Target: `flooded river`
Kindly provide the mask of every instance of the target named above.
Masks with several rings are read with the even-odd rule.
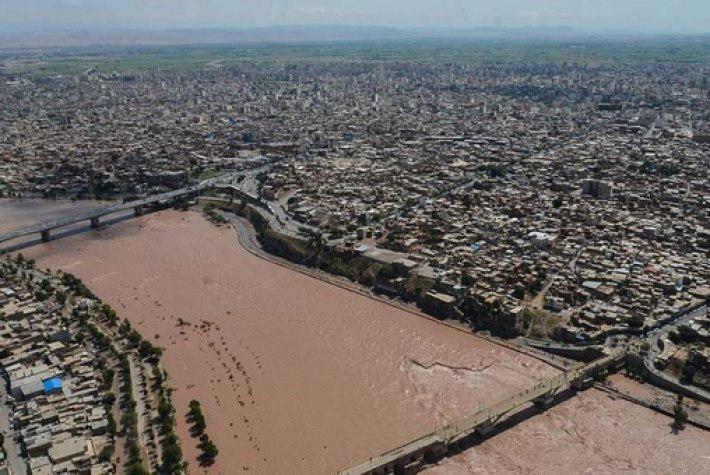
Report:
[[[42,266],[69,271],[83,278],[96,294],[111,305],[146,337],[165,349],[164,361],[178,411],[178,431],[193,473],[198,473],[196,440],[190,438],[184,418],[189,400],[199,399],[207,416],[207,431],[221,452],[209,473],[332,473],[421,436],[557,372],[542,362],[487,341],[255,257],[238,244],[234,230],[212,226],[196,212],[166,211],[23,250]],[[547,465],[552,472],[573,466],[575,444],[580,444],[579,462],[603,473],[633,466],[632,462],[620,464],[612,452],[614,439],[630,433],[631,417],[652,417],[647,410],[607,402],[592,392],[542,416],[539,423],[494,438],[502,443],[467,453],[437,469],[439,473],[478,471],[480,450],[489,454],[480,464],[490,473],[512,471],[558,453],[561,460]],[[37,219],[0,206],[0,222],[4,227],[9,219],[28,224]],[[601,433],[584,426],[608,405]],[[670,463],[661,452],[656,452],[658,463]],[[578,411],[584,419],[576,421]]]
[[[541,414],[536,415],[466,451],[442,462],[437,466],[423,472],[429,475],[509,473],[550,474],[609,474],[616,473],[697,474],[706,473],[710,463],[710,432],[689,425],[679,433],[673,433],[670,426],[672,418],[596,389],[589,389]],[[643,393],[648,389],[627,379],[625,387],[637,386],[634,392]]]
[[[110,205],[112,202],[106,202],[83,200],[72,201],[66,200],[22,199],[0,199],[0,233],[10,231],[20,227],[31,225],[40,222],[47,222],[61,217],[70,216]]]
[[[98,232],[92,231],[23,250],[43,267],[60,268],[82,277],[97,295],[114,306],[121,316],[126,317],[148,338],[166,349],[164,360],[172,385],[176,388],[175,401],[181,417],[190,399],[200,399],[207,415],[208,432],[221,451],[212,473],[235,473],[233,467],[258,473],[332,473],[442,426],[504,395],[534,384],[538,378],[556,374],[556,370],[539,361],[446,326],[331,285],[255,257],[238,245],[233,229],[213,227],[197,213],[168,211],[121,223]],[[183,417],[179,418],[184,450],[194,458],[196,441],[189,438]]]
[[[50,222],[59,218],[77,215],[99,208],[110,206],[112,202],[81,200],[74,201],[68,200],[55,200],[31,199],[0,199],[0,233],[6,232],[38,223]],[[40,236],[38,234],[23,237],[0,245],[0,250],[16,250],[28,245],[33,245],[40,241]],[[82,231],[82,229],[91,227],[88,221],[67,226],[52,233],[56,237],[66,236]],[[113,218],[122,218],[119,213]]]

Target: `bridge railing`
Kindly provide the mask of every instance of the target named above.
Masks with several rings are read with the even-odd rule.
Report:
[[[201,184],[181,189],[155,195],[129,202],[117,204],[72,216],[61,218],[48,222],[36,224],[0,234],[0,243],[9,241],[31,235],[50,231],[81,222],[103,217],[115,213],[133,208],[144,206],[162,201],[170,200],[180,196],[189,195],[214,185],[214,181],[206,181]]]
[[[574,368],[566,372],[561,373],[482,409],[456,423],[422,437],[402,446],[373,458],[356,466],[340,472],[344,475],[357,475],[379,473],[385,468],[397,465],[397,460],[409,460],[413,455],[441,445],[445,446],[458,441],[472,434],[477,428],[485,426],[489,427],[496,423],[501,417],[525,405],[535,401],[542,397],[550,397],[559,391],[569,389],[574,382],[592,376],[626,358],[626,349],[621,349],[592,363]]]

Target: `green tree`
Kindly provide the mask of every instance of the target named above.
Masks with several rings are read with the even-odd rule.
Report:
[[[108,392],[104,395],[103,399],[103,403],[109,406],[113,406],[116,400],[116,395],[112,392]]]
[[[117,425],[112,413],[109,412],[107,415],[108,420],[107,425],[107,432],[111,435],[115,435],[117,430]]]
[[[115,448],[114,444],[106,444],[102,449],[99,455],[99,460],[103,462],[107,462],[110,461],[113,455]]]
[[[177,438],[174,434],[170,433],[163,438],[162,447],[162,453],[163,463],[161,469],[161,473],[169,474],[178,473],[183,464],[181,462],[182,454]]]
[[[633,328],[641,328],[643,325],[645,320],[642,316],[638,315],[633,315],[629,320],[629,326]]]
[[[153,377],[155,381],[155,387],[159,389],[162,385],[164,380],[163,374],[159,367],[155,365],[152,370]]]
[[[127,475],[150,475],[150,472],[144,468],[140,462],[136,461],[134,462],[133,462],[127,467],[126,471]]]
[[[130,323],[126,318],[122,323],[119,328],[119,333],[123,335],[125,335],[129,333],[131,329],[131,327]]]
[[[128,335],[129,344],[133,347],[138,347],[142,340],[142,335],[141,337],[140,333],[135,330],[131,330],[129,334]]]
[[[112,386],[115,373],[115,371],[111,368],[103,368],[102,371],[103,388],[108,389]]]
[[[398,273],[396,267],[392,264],[387,264],[380,269],[379,273],[379,277],[386,279],[392,279],[398,276]]]
[[[215,444],[204,434],[199,445],[198,443],[198,447],[202,452],[200,457],[205,463],[209,464],[213,463],[219,452]]]
[[[674,409],[674,420],[672,424],[672,428],[674,432],[682,431],[688,418],[688,414],[683,405],[683,396],[678,395]]]
[[[197,435],[203,434],[206,428],[206,421],[203,414],[200,412],[192,415],[193,421],[193,425],[192,429]]]

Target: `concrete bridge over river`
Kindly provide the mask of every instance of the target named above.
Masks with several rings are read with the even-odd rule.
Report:
[[[157,203],[167,203],[174,199],[183,197],[194,198],[204,190],[210,188],[219,188],[228,192],[239,193],[242,198],[263,204],[261,199],[256,195],[256,186],[254,177],[261,172],[269,169],[269,164],[263,165],[244,171],[243,180],[237,185],[230,185],[226,179],[235,176],[235,173],[226,173],[203,181],[194,185],[164,193],[150,196],[141,199],[94,210],[44,223],[40,223],[0,234],[0,244],[20,238],[36,234],[41,236],[42,241],[47,242],[51,240],[51,232],[61,228],[85,221],[90,222],[92,228],[96,229],[101,225],[100,218],[133,208],[134,216],[141,216],[147,206]],[[271,207],[267,205],[268,212],[273,213]]]
[[[58,219],[54,221],[36,224],[0,234],[0,244],[20,238],[37,234],[41,236],[42,241],[46,242],[50,241],[52,231],[85,221],[90,222],[92,228],[98,228],[100,224],[100,219],[107,216],[120,212],[132,209],[135,217],[143,214],[146,207],[158,203],[167,203],[174,199],[183,197],[192,198],[196,196],[205,189],[218,185],[222,177],[207,180],[195,185],[164,193],[153,195],[137,200],[110,206]]]
[[[607,371],[616,369],[624,363],[626,356],[626,350],[619,350],[589,364],[573,369],[541,382],[532,387],[494,403],[459,421],[442,429],[375,457],[356,466],[341,472],[342,475],[383,475],[393,473],[408,473],[415,472],[425,458],[442,456],[446,454],[448,447],[474,434],[486,435],[493,431],[495,424],[508,414],[513,413],[530,404],[534,404],[539,407],[545,407],[552,403],[556,394],[569,389],[577,390],[591,385],[594,377]]]

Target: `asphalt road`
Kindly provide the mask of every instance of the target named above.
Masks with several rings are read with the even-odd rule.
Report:
[[[683,386],[694,393],[699,400],[710,401],[710,393],[696,386],[683,385],[679,380],[657,369],[655,364],[658,356],[662,351],[659,345],[660,338],[668,334],[668,332],[674,329],[679,325],[685,323],[706,313],[708,309],[707,305],[704,305],[682,316],[671,323],[652,331],[648,334],[647,339],[650,345],[650,349],[647,355],[644,359],[645,368],[657,377],[665,380],[671,383]]]

